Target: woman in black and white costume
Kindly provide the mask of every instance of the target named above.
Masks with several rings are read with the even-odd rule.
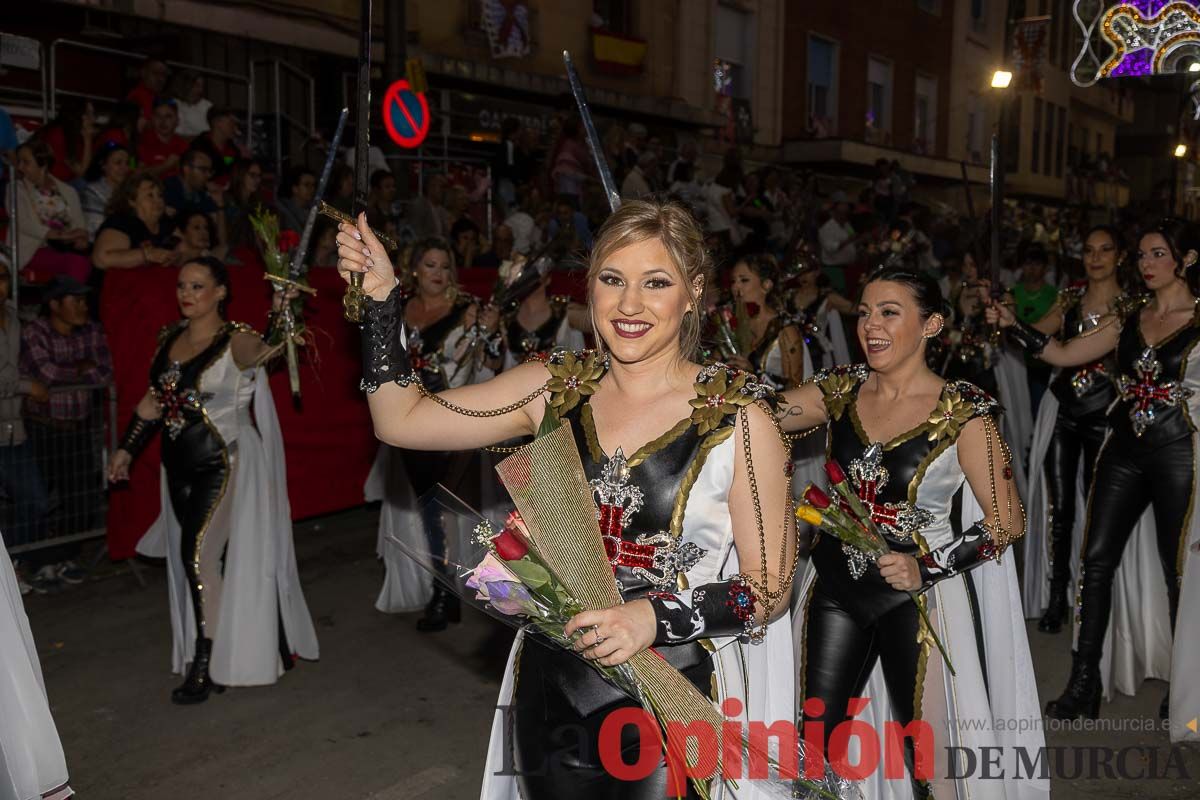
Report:
[[[0,800],[62,800],[72,796],[62,745],[50,711],[40,663],[25,611],[16,576],[4,544],[0,539]]]
[[[1107,429],[1106,411],[1117,395],[1115,359],[1111,353],[1103,359],[1081,367],[1058,370],[1051,380],[1050,391],[1043,396],[1034,430],[1030,459],[1029,521],[1024,553],[1022,594],[1026,617],[1040,617],[1039,631],[1056,634],[1069,619],[1083,529],[1084,502],[1092,481],[1093,467]],[[1110,225],[1098,225],[1086,233],[1082,253],[1087,282],[1062,289],[1053,308],[1032,327],[1066,341],[1095,329],[1105,317],[1118,312],[1126,301],[1119,274],[1127,254],[1123,235]]]
[[[498,505],[499,488],[484,453],[421,452],[382,445],[379,450],[364,490],[367,501],[382,500],[376,550],[385,567],[385,578],[374,607],[385,613],[404,613],[425,609],[416,626],[423,632],[438,632],[462,617],[457,598],[432,581],[427,572],[406,555],[395,539],[407,544],[410,551],[432,553],[435,563],[443,552],[445,536],[471,536],[459,520],[420,499],[440,483],[480,510]],[[410,330],[408,343],[414,366],[431,389],[455,388],[491,378],[503,355],[496,311],[459,290],[453,252],[446,240],[431,238],[415,244],[399,293],[406,322]]]
[[[512,311],[503,315],[501,326],[505,352],[503,369],[510,369],[534,357],[544,357],[557,348],[580,351],[584,346],[584,329],[588,325],[585,307],[571,302],[568,296],[548,294],[551,277],[548,271],[540,280],[532,292]]]
[[[605,352],[557,353],[546,363],[526,363],[483,383],[433,394],[414,385],[420,378],[403,348],[392,273],[385,254],[361,216],[357,229],[343,224],[338,235],[340,270],[365,272],[364,381],[378,437],[412,447],[478,448],[537,431],[548,406],[570,426],[603,523],[607,561],[624,602],[575,616],[566,632],[584,631],[576,644],[584,657],[612,667],[651,646],[714,702],[737,697],[742,711],[731,718],[766,722],[790,719],[793,712],[790,623],[787,606],[796,543],[787,502],[787,454],[768,410],[759,403],[770,390],[721,365],[701,366],[689,358],[699,345],[699,316],[709,264],[702,232],[686,210],[677,204],[627,200],[601,227],[589,259],[589,312]],[[481,794],[485,800],[635,799],[664,797],[666,769],[659,765],[641,780],[623,782],[604,769],[595,735],[569,736],[579,744],[554,741],[554,730],[595,731],[610,711],[637,705],[571,654],[551,648],[535,634],[520,634],[504,675]],[[764,798],[760,783],[745,778],[735,790],[718,781],[711,788],[716,800]],[[642,745],[640,730],[626,726],[619,745],[628,763]]]
[[[832,289],[816,261],[810,261],[802,266],[788,282],[796,284],[789,300],[807,344],[815,369],[829,368],[838,365],[850,363],[851,359],[841,315],[853,313],[854,303]]]
[[[822,371],[810,383],[785,393],[783,425],[789,432],[827,425],[827,455],[838,462],[888,541],[891,552],[875,562],[824,532],[817,536],[807,572],[797,585],[803,599],[795,634],[800,639],[802,722],[822,722],[827,756],[832,732],[851,714],[870,723],[883,739],[884,721],[929,723],[935,743],[932,780],[885,779],[882,767],[861,785],[867,798],[954,796],[980,798],[1044,798],[1050,789],[1046,780],[985,780],[945,761],[945,742],[970,749],[1023,747],[1034,753],[1045,744],[1040,730],[1018,732],[997,723],[1038,717],[1038,703],[1012,556],[1005,549],[1023,533],[1024,518],[998,423],[999,407],[994,399],[967,381],[944,381],[925,365],[926,340],[937,337],[949,311],[934,280],[910,265],[881,267],[867,278],[859,308],[858,337],[868,363]],[[951,659],[956,675],[949,672],[909,593],[916,591]],[[850,699],[871,698],[862,714],[849,711]],[[908,745],[905,754],[911,777],[914,754]]]
[[[1045,707],[1047,716],[1069,719],[1097,717],[1104,688],[1102,663],[1107,645],[1114,662],[1133,657],[1145,668],[1159,668],[1143,662],[1147,654],[1135,652],[1148,629],[1164,628],[1173,635],[1169,672],[1172,686],[1160,705],[1160,716],[1169,717],[1172,741],[1200,740],[1200,735],[1186,727],[1200,705],[1200,687],[1191,679],[1200,667],[1200,642],[1195,621],[1200,617],[1200,544],[1195,513],[1198,445],[1194,421],[1200,414],[1200,364],[1191,356],[1200,339],[1200,302],[1196,271],[1200,240],[1186,221],[1167,219],[1145,230],[1138,240],[1138,268],[1150,293],[1123,318],[1111,314],[1093,331],[1063,344],[1015,319],[1010,309],[995,304],[987,313],[1028,350],[1054,366],[1068,367],[1091,363],[1116,349],[1118,398],[1108,411],[1108,432],[1095,465],[1095,475],[1088,501],[1077,608],[1076,642],[1070,678],[1064,692]],[[1127,559],[1140,554],[1126,545],[1148,507],[1153,511],[1158,553],[1159,580],[1149,577],[1148,565],[1131,562],[1132,574],[1118,575]],[[1114,616],[1115,598],[1130,603],[1127,612]]]
[[[971,252],[962,256],[962,278],[957,301],[952,307],[950,352],[944,370],[935,365],[934,369],[948,379],[962,379],[970,381],[998,399],[1006,411],[1001,418],[1001,431],[1012,449],[1013,467],[1017,487],[1023,497],[1027,494],[1027,467],[1024,455],[1031,439],[1033,427],[1032,406],[1023,357],[1002,342],[993,342],[992,330],[985,324],[984,311],[988,288],[980,279],[978,266]]]
[[[182,674],[189,663],[185,682],[171,693],[173,703],[200,703],[225,686],[272,685],[293,663],[293,655],[314,661],[319,655],[315,632],[299,582],[294,550],[282,439],[264,365],[283,345],[270,346],[247,325],[225,321],[224,309],[229,297],[229,278],[223,262],[203,256],[182,265],[175,293],[184,319],[163,331],[150,371],[150,389],[139,403],[108,469],[111,481],[126,480],[132,460],[161,429],[162,441],[161,514],[137,545],[139,554],[166,559],[173,640],[172,670]],[[287,296],[277,292],[276,310]]]

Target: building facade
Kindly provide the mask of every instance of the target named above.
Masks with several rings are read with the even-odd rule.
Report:
[[[779,148],[783,135],[784,0],[525,0],[511,4],[494,0],[406,0],[406,56],[421,58],[428,78],[434,119],[428,147],[449,154],[495,138],[504,116],[517,116],[545,131],[554,116],[573,107],[564,75],[562,50],[573,53],[601,129],[612,123],[640,122],[670,150],[684,137],[712,140],[712,152],[735,141],[749,148]],[[211,71],[210,92],[215,102],[283,118],[293,134],[278,148],[284,161],[289,150],[303,145],[309,123],[327,127],[342,105],[353,102],[359,4],[357,0],[277,0],[271,3],[209,3],[198,0],[79,0],[75,2],[38,2],[4,31],[38,38],[45,47],[51,113],[62,98],[84,93],[103,105],[117,100],[110,87],[131,85],[139,59],[151,55]],[[387,4],[404,0],[378,0],[374,4],[376,93],[398,75],[384,75]],[[7,78],[0,78],[0,100],[9,101],[3,90]]]

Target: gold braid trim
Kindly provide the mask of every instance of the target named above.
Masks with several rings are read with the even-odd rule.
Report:
[[[674,504],[670,520],[669,529],[673,538],[679,538],[682,532],[682,525],[687,501],[711,450],[733,435],[733,426],[725,426],[713,432],[703,439],[696,454],[682,478],[679,491]],[[684,573],[679,573],[682,578]]]
[[[672,443],[689,430],[693,422],[690,416],[677,422],[672,429],[641,447],[627,462],[630,467],[636,466]]]
[[[585,441],[589,450],[589,454],[594,463],[601,464],[604,460],[604,455],[598,441],[598,435],[595,428],[594,418],[590,403],[585,403],[580,411],[580,423],[585,435]]]

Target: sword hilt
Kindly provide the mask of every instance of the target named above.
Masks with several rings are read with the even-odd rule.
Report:
[[[320,201],[318,208],[319,212],[323,215],[339,222],[348,224],[356,227],[357,223],[355,219],[330,205],[324,201]],[[396,251],[400,249],[398,243],[391,237],[371,227],[371,231],[385,248],[389,251]]]

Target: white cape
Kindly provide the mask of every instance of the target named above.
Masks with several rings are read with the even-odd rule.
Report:
[[[253,406],[257,428],[242,428],[232,462],[231,489],[220,502],[231,503],[231,529],[226,556],[220,611],[209,671],[215,683],[230,686],[272,685],[283,673],[278,634],[281,618],[290,650],[304,660],[315,660],[320,656],[316,634],[301,588],[295,556],[282,437],[265,369],[257,370]],[[182,674],[194,655],[196,632],[191,596],[179,555],[181,531],[171,505],[163,469],[160,494],[161,514],[136,547],[140,554],[166,559],[173,640],[172,669]]]
[[[974,800],[1041,800],[1049,796],[1049,781],[1026,776],[1016,777],[1017,748],[1023,749],[1033,761],[1045,745],[1035,676],[1021,606],[1012,551],[998,561],[984,563],[969,572],[976,589],[984,656],[981,664],[965,575],[942,580],[926,593],[929,615],[953,661],[957,676],[948,673],[935,646],[930,646],[923,688],[923,719],[932,726],[935,749],[935,779],[931,783],[935,797],[968,797]],[[881,667],[877,661],[862,695],[871,701],[858,717],[877,731],[886,731],[884,723],[894,719]],[[866,800],[908,800],[913,797],[909,778],[886,780],[882,766],[872,776],[857,784]],[[957,781],[946,781],[945,747],[969,748],[977,758],[974,772]],[[1003,779],[981,779],[979,761],[984,747],[1002,747]],[[965,529],[984,516],[968,486],[964,485],[960,522]],[[806,597],[817,573],[811,565],[806,572],[800,596]],[[795,637],[802,642],[804,619],[802,608],[795,617]],[[857,737],[850,753],[851,763],[858,763]],[[1016,730],[1021,720],[1034,730]],[[959,774],[970,772],[960,764]],[[980,721],[962,725],[963,720]]]
[[[0,800],[33,800],[44,797],[57,800],[71,796],[64,754],[56,727],[50,711],[41,668],[13,568],[6,549],[0,540]]]

